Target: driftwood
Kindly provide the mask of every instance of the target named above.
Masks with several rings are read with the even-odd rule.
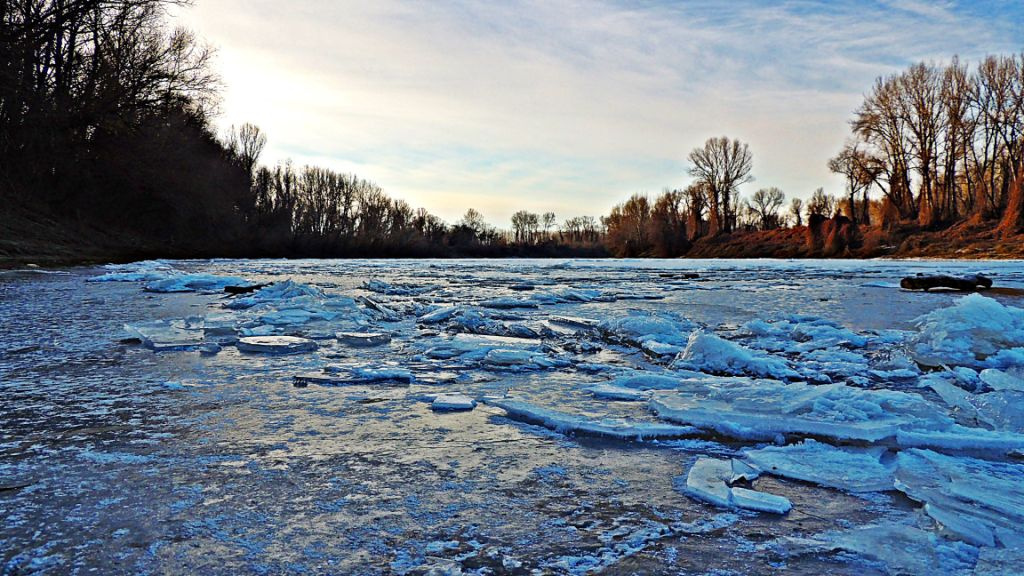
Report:
[[[993,283],[991,279],[980,275],[974,275],[962,277],[956,277],[945,275],[932,275],[926,276],[919,275],[903,278],[900,283],[901,289],[916,290],[948,289],[971,292],[991,288]]]
[[[265,283],[246,286],[224,286],[224,292],[230,295],[238,295],[251,293],[273,284],[272,282],[270,283]]]

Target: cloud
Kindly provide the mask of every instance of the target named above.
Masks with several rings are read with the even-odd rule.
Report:
[[[806,195],[819,185],[838,190],[841,184],[824,166],[847,134],[847,119],[874,78],[920,60],[944,60],[955,54],[973,61],[987,53],[1020,50],[1021,34],[1005,22],[1020,21],[1021,9],[996,1],[987,6],[904,2],[720,1],[656,2],[552,2],[521,0],[498,3],[473,0],[428,3],[240,0],[200,0],[178,18],[221,48],[220,68],[226,84],[222,123],[255,122],[271,137],[266,159],[325,164],[376,181],[392,194],[453,221],[471,205],[501,225],[517,209],[554,210],[561,216],[602,213],[629,194],[686,185],[685,154],[710,136],[725,134],[748,141],[755,155],[756,185],[778,185],[791,195]]]

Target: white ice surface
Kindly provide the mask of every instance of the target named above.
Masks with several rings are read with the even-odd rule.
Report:
[[[770,446],[759,449],[749,449],[744,451],[745,458],[766,473],[809,482],[853,492],[864,492],[893,490],[895,460],[884,447],[855,448],[851,447],[836,447],[808,439],[799,444],[784,446]]]

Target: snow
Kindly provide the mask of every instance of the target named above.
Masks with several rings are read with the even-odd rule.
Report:
[[[678,355],[673,363],[673,367],[703,371],[708,373],[739,376],[754,376],[781,379],[795,379],[800,377],[799,373],[790,367],[785,359],[771,356],[763,352],[746,348],[716,335],[704,332],[694,332],[689,338],[684,351]]]
[[[240,338],[235,346],[241,351],[252,353],[287,354],[294,354],[315,351],[318,347],[315,341],[304,338],[289,336],[254,336]]]
[[[792,479],[800,480],[853,492],[866,492],[892,490],[895,470],[895,460],[885,447],[854,448],[850,447],[836,447],[808,439],[799,444],[778,447],[772,446],[744,451],[745,458],[766,473]]]
[[[591,419],[585,416],[562,412],[538,406],[521,400],[501,398],[484,398],[487,404],[504,410],[509,418],[537,424],[558,432],[567,433],[573,432],[587,435],[604,436],[622,439],[635,440],[662,438],[679,438],[693,435],[697,430],[690,427],[656,423],[632,422],[621,419]]]
[[[935,310],[918,318],[916,322],[918,332],[912,339],[911,348],[914,359],[925,366],[964,366],[978,368],[997,368],[1010,367],[1015,360],[1015,354],[1024,354],[1024,309],[1004,305],[993,299],[976,293],[959,299],[953,306]]]
[[[687,476],[684,490],[688,495],[723,508],[739,508],[785,515],[792,507],[790,501],[783,497],[740,487],[733,487],[729,485],[739,479],[733,461],[700,457],[692,466]],[[749,475],[748,468],[744,468],[740,475],[747,479]]]

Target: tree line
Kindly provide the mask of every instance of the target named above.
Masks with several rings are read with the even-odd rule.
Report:
[[[877,80],[853,114],[850,139],[828,164],[830,170],[845,177],[846,187],[837,197],[818,188],[805,200],[768,185],[745,197],[739,189],[753,181],[753,155],[747,143],[724,136],[711,138],[688,154],[690,184],[654,196],[635,194],[600,217],[577,216],[561,220],[552,212],[517,211],[505,230],[491,225],[473,208],[453,225],[389,195],[371,181],[316,166],[260,165],[268,136],[251,123],[218,136],[212,127],[220,83],[211,66],[213,52],[187,30],[167,27],[166,9],[183,0],[0,0],[0,196],[7,211],[22,207],[46,212],[64,226],[169,253],[262,256],[433,256],[598,255],[675,257],[686,254],[696,243],[738,233],[797,227],[819,230],[827,219],[835,230],[877,225],[887,230],[912,227],[935,229],[962,224],[997,225],[1009,234],[1023,231],[1024,207],[1021,186],[1024,145],[1024,56],[992,56],[971,67],[954,58],[948,65],[920,64]]]

